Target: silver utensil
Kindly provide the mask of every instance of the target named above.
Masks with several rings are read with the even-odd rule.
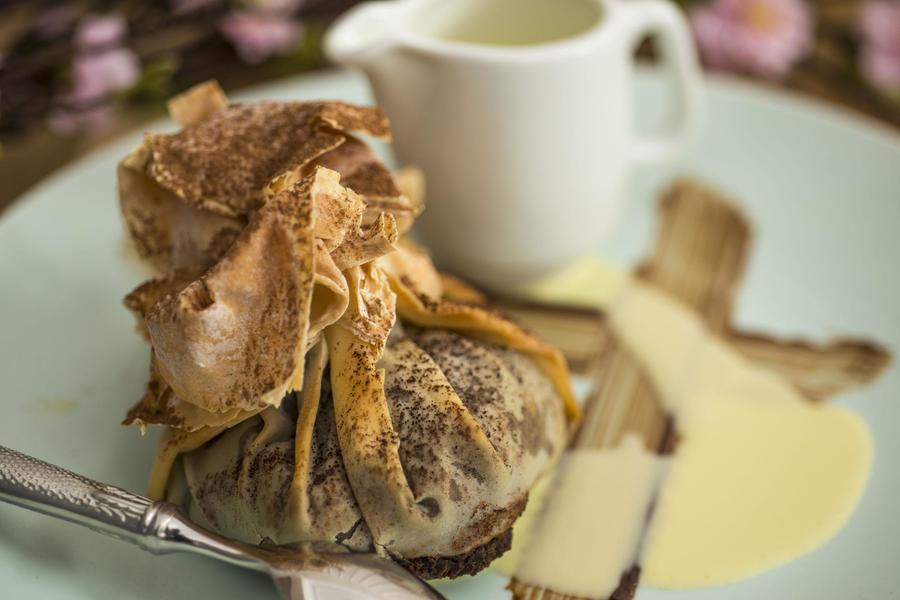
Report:
[[[133,543],[154,554],[186,551],[204,555],[239,566],[269,573],[283,597],[290,600],[352,600],[366,598],[385,598],[400,600],[416,598],[444,599],[440,593],[393,562],[373,554],[353,553],[336,544],[323,544],[288,546],[264,545],[256,547],[229,540],[199,527],[168,502],[156,502],[114,486],[103,484],[0,445],[0,500],[85,526],[95,531]]]

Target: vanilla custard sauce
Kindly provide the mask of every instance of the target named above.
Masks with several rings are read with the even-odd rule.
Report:
[[[601,18],[601,10],[598,2],[591,0],[457,0],[432,3],[426,13],[419,15],[418,24],[420,31],[429,35],[449,41],[475,44],[505,46],[523,46],[543,44],[558,41],[584,33],[595,26]]]
[[[602,297],[593,298],[606,309],[611,328],[642,365],[657,390],[661,402],[675,418],[680,441],[665,470],[659,490],[645,483],[663,460],[645,453],[642,458],[625,444],[616,449],[590,452],[574,450],[555,481],[545,494],[534,494],[522,522],[532,531],[515,530],[513,558],[520,554],[513,566],[506,562],[504,570],[525,583],[587,597],[608,597],[613,581],[609,573],[622,571],[630,556],[642,567],[641,584],[655,587],[688,589],[734,582],[774,567],[815,549],[838,531],[857,505],[869,476],[873,451],[869,431],[862,419],[839,405],[810,402],[779,376],[756,366],[708,331],[699,316],[657,289],[613,273],[607,265],[582,264],[584,272],[563,275],[571,283],[590,279],[601,282]],[[561,299],[569,289],[556,283],[536,291],[544,299]],[[635,511],[648,507],[656,496],[649,524],[634,522]],[[641,548],[632,540],[647,527]],[[553,499],[541,509],[541,496]]]

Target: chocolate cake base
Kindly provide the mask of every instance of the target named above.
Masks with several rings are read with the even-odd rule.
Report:
[[[469,528],[469,535],[476,538],[485,536],[499,523],[508,523],[508,528],[485,543],[467,552],[449,556],[429,556],[406,558],[394,556],[396,562],[421,578],[426,579],[454,578],[464,575],[474,575],[485,569],[492,562],[510,549],[512,540],[512,525],[523,513],[528,500],[528,493],[505,507],[492,512],[483,517]]]
[[[423,579],[455,578],[464,575],[474,575],[483,570],[494,560],[510,549],[512,538],[512,527],[484,544],[466,553],[453,556],[418,557],[409,559],[394,559],[402,566]]]

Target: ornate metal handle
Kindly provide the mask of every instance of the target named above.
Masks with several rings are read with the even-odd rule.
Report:
[[[8,448],[0,446],[0,499],[27,508],[84,525],[101,532],[136,542],[134,537],[146,535],[154,504],[151,500],[116,487],[100,483]]]
[[[326,555],[293,552],[283,553],[233,542],[196,526],[171,503],[155,502],[117,487],[95,481],[0,445],[0,500],[86,526],[96,531],[131,542],[154,553],[188,551],[214,557],[237,565],[271,573],[284,597],[293,599],[378,597],[403,599],[410,598],[444,599],[442,595],[389,560],[374,555],[345,553]],[[357,595],[346,595],[355,590]]]
[[[0,500],[76,523],[105,534],[134,543],[147,550],[157,554],[181,550],[210,555],[242,566],[260,569],[264,568],[258,559],[246,555],[221,538],[197,527],[182,515],[174,505],[164,502],[154,502],[149,499],[116,487],[98,482],[0,445]]]

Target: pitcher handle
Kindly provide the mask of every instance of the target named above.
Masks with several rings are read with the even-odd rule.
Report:
[[[669,0],[630,0],[612,3],[613,12],[622,22],[622,29],[626,38],[626,51],[633,53],[638,43],[646,36],[653,36],[657,42],[661,63],[674,72],[675,76],[674,86],[676,106],[675,120],[667,129],[651,134],[639,134],[633,144],[632,159],[638,165],[654,164],[676,156],[695,132],[702,114],[701,76],[694,44],[685,18],[678,8]]]
[[[338,64],[349,66],[360,66],[394,46],[396,42],[395,22],[396,18],[396,2],[384,1],[362,3],[352,8],[338,18],[328,30],[324,44],[325,55],[332,61]]]

